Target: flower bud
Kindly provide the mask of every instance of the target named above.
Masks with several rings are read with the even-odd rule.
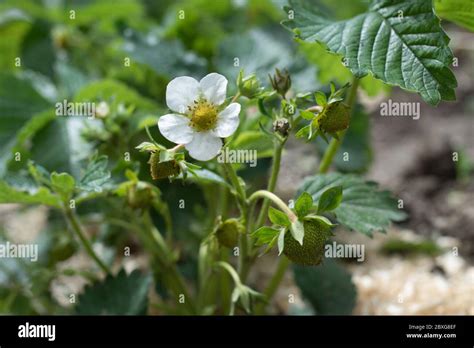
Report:
[[[243,70],[241,70],[237,79],[237,84],[240,94],[250,99],[257,97],[261,93],[263,89],[260,84],[260,82],[255,74],[252,74],[245,77],[243,75]]]
[[[273,74],[273,78],[270,74],[269,76],[271,84],[274,90],[278,92],[283,98],[291,87],[291,78],[288,71],[285,69],[282,73],[279,69],[275,69],[276,71],[274,76]]]
[[[218,240],[220,244],[229,248],[233,248],[238,245],[239,235],[244,232],[244,228],[238,219],[233,218],[229,219],[220,224],[220,225],[216,231],[216,235]]]
[[[181,171],[181,169],[178,163],[174,158],[166,161],[160,161],[160,151],[151,153],[150,158],[148,162],[150,165],[150,169],[151,175],[153,180],[156,180],[164,178],[178,175]]]
[[[288,136],[290,128],[290,124],[288,120],[285,118],[280,118],[276,120],[275,120],[273,124],[273,130],[281,135],[281,136],[286,137]]]

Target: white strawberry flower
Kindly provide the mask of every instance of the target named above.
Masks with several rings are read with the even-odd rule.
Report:
[[[226,138],[233,134],[239,125],[239,114],[242,107],[237,103],[232,103],[224,108],[223,104],[226,98],[227,80],[224,76],[216,73],[210,73],[199,81],[187,76],[178,77],[169,82],[166,92],[166,101],[168,108],[175,112],[159,117],[158,124],[160,131],[165,138],[177,144],[183,144],[193,158],[202,161],[207,161],[217,156],[223,145],[221,138]]]

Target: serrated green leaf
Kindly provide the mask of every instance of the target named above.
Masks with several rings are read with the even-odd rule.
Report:
[[[419,93],[426,102],[436,106],[441,100],[455,100],[454,88],[458,85],[449,67],[452,60],[452,53],[448,46],[449,39],[439,25],[439,19],[434,15],[431,1],[421,0],[404,1],[400,0],[373,0],[367,12],[345,21],[332,21],[324,17],[314,4],[303,0],[291,0],[290,4],[294,12],[294,20],[285,21],[285,25],[296,31],[298,36],[307,41],[324,43],[330,51],[345,57],[346,64],[356,77],[362,77],[370,73],[375,77],[393,85],[397,85],[405,89]]]
[[[298,198],[295,203],[295,207],[294,208],[296,213],[299,218],[301,218],[308,214],[313,205],[313,201],[312,196],[308,193],[307,192],[303,192]]]
[[[318,201],[324,191],[328,188],[336,186],[342,186],[343,191],[343,195],[341,203],[334,211],[337,217],[337,221],[349,228],[365,234],[371,236],[374,231],[384,232],[389,225],[391,221],[401,221],[406,218],[406,214],[401,210],[397,208],[397,202],[389,191],[380,191],[377,184],[372,182],[366,182],[360,177],[353,175],[347,175],[336,173],[330,173],[306,178],[297,192],[302,192],[306,191],[312,195],[314,201]]]
[[[284,213],[283,212],[272,207],[270,207],[268,211],[268,216],[271,222],[276,225],[288,227],[291,223],[289,217]]]
[[[151,277],[148,275],[142,275],[139,271],[135,271],[127,275],[123,269],[115,276],[108,276],[103,282],[99,282],[87,287],[84,292],[79,297],[76,309],[76,313],[80,315],[142,315],[146,314],[148,302],[148,290],[151,283]]]
[[[108,160],[107,156],[103,155],[95,158],[89,163],[85,172],[78,184],[78,188],[82,190],[89,191],[101,192],[103,184],[110,179],[111,173],[107,168]]]
[[[342,186],[334,186],[324,191],[321,195],[318,204],[318,213],[320,213],[333,210],[337,208],[341,202],[343,197],[342,192]]]
[[[330,259],[325,259],[324,263],[318,267],[293,266],[294,275],[296,283],[301,290],[303,295],[311,304],[317,314],[324,315],[347,315],[351,314],[356,302],[356,289],[351,279],[350,274],[335,261]]]
[[[434,2],[435,10],[439,17],[453,22],[461,26],[466,28],[472,32],[474,32],[474,2],[471,0],[435,0]]]

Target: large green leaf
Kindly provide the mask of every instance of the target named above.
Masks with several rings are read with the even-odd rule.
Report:
[[[7,164],[13,157],[13,150],[21,145],[52,119],[51,114],[47,114],[41,111],[51,107],[51,104],[34,88],[32,82],[23,76],[17,76],[5,73],[0,73],[0,176],[5,174]]]
[[[43,187],[36,188],[32,186],[25,188],[25,190],[20,190],[20,187],[11,185],[7,181],[0,180],[0,203],[10,203],[33,204],[42,204],[57,207],[61,207],[61,202],[57,196],[50,192],[47,188]]]
[[[303,192],[307,192],[312,195],[313,201],[317,202],[322,194],[329,188],[342,185],[343,191],[342,203],[333,211],[336,215],[337,221],[349,228],[371,236],[373,231],[384,232],[389,225],[391,221],[401,221],[407,217],[405,213],[397,208],[397,203],[389,191],[380,191],[377,184],[373,182],[366,182],[360,177],[353,175],[347,175],[336,173],[318,175],[306,178],[298,190],[298,195]]]
[[[356,289],[351,279],[351,275],[335,261],[327,258],[322,265],[317,267],[293,266],[294,275],[296,283],[301,290],[303,295],[311,304],[317,314],[324,315],[347,315],[351,314],[356,302]]]
[[[474,32],[474,2],[471,0],[434,0],[435,10],[438,15],[443,19],[449,20]]]
[[[368,11],[351,19],[342,21],[333,21],[327,18],[310,2],[302,0],[291,0],[290,4],[294,14],[294,19],[285,22],[286,26],[294,30],[301,39],[312,42],[320,42],[326,45],[331,52],[344,56],[346,64],[356,77],[362,77],[370,73],[375,77],[393,85],[397,85],[405,89],[419,93],[426,102],[436,106],[441,100],[454,100],[457,82],[449,67],[452,61],[452,53],[448,45],[449,39],[440,26],[439,20],[434,14],[431,1],[423,0],[373,0]]]
[[[21,51],[22,66],[40,73],[47,76],[52,77],[54,73],[53,67],[56,57],[51,34],[51,27],[49,23],[44,21],[35,21],[28,32],[23,39]]]
[[[317,74],[319,81],[323,84],[329,84],[330,82],[334,82],[343,85],[351,81],[352,79],[352,72],[338,59],[334,59],[334,54],[328,52],[323,44],[303,41],[300,40],[300,50],[310,62],[317,66]],[[360,80],[360,87],[370,96],[375,96],[382,92],[388,94],[391,88],[391,87],[380,80],[376,79],[369,74]]]
[[[36,163],[44,167],[49,171],[66,172],[72,174],[74,177],[79,178],[81,169],[81,161],[88,159],[93,149],[93,144],[91,144],[81,137],[81,133],[86,123],[91,121],[84,117],[56,117],[56,119],[38,132],[32,139],[31,158]]]
[[[94,284],[86,288],[84,293],[79,296],[79,300],[76,309],[76,313],[82,315],[142,315],[146,314],[148,302],[148,292],[151,281],[150,275],[142,275],[139,271],[135,271],[128,275],[123,270],[115,276],[109,276],[102,282]]]

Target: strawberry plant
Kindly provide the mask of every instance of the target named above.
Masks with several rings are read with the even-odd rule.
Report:
[[[44,8],[38,1],[4,1],[0,6],[0,32],[2,36],[0,63],[0,203],[45,207],[46,225],[33,242],[41,247],[37,264],[18,259],[2,262],[0,276],[1,312],[25,314],[137,314],[220,315],[273,313],[271,302],[285,275],[292,271],[303,296],[316,314],[349,314],[354,308],[356,292],[349,273],[338,263],[325,257],[325,247],[342,228],[370,237],[407,218],[395,195],[362,177],[370,164],[369,121],[359,96],[388,93],[393,86],[418,95],[430,108],[454,99],[457,82],[451,68],[453,57],[449,39],[439,17],[473,30],[472,5],[467,1],[373,0],[362,10],[349,7],[344,19],[334,17],[320,2],[292,0],[281,10],[270,1],[249,2],[241,7],[230,1],[183,1],[173,2],[121,1],[95,1],[74,5],[64,2]],[[307,144],[321,153],[312,174],[296,184],[290,201],[277,191],[283,154],[290,143]],[[276,266],[269,280],[256,281],[252,273],[268,260]],[[61,283],[73,282],[73,278],[88,286],[50,291]],[[1,227],[2,242],[8,240],[8,226]],[[306,158],[291,169],[299,174]],[[80,256],[87,259],[85,267],[76,266]],[[343,161],[345,152],[353,157]]]

